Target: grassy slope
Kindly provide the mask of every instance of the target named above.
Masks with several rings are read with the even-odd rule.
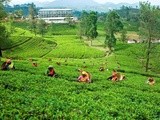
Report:
[[[46,39],[52,40],[57,43],[57,47],[44,57],[50,57],[67,58],[95,58],[104,57],[105,55],[105,53],[101,51],[91,48],[84,44],[83,41],[79,40],[75,35],[64,35],[60,36],[55,36],[52,38],[48,38]]]
[[[14,36],[9,39],[12,39],[12,43],[11,44],[4,47],[3,56],[5,57],[18,58],[16,59],[20,58],[37,57],[41,57],[48,53],[54,48],[55,48],[56,44],[57,43],[49,41],[42,39],[44,38],[39,37],[35,37],[31,36],[32,37],[24,36]]]
[[[146,84],[147,77],[142,75],[144,70],[137,56],[142,54],[139,49],[141,45],[127,45],[118,44],[115,53],[108,57],[100,58],[79,59],[67,58],[55,58],[51,56],[58,55],[52,51],[43,58],[35,58],[35,60],[38,64],[38,67],[32,67],[32,61],[28,60],[13,60],[16,67],[16,71],[0,71],[0,88],[1,92],[0,97],[0,118],[3,119],[15,118],[18,119],[65,119],[78,119],[82,120],[87,119],[115,119],[122,120],[127,119],[131,120],[132,119],[140,120],[144,119],[147,120],[153,119],[157,120],[160,119],[160,103],[158,102],[160,99],[160,87],[159,77],[155,77],[156,81],[156,86],[150,86]],[[79,44],[75,46],[79,49],[84,45],[79,41],[78,43],[76,37],[72,35],[70,36],[55,36],[52,38],[46,38],[52,41],[55,41],[63,47],[57,48],[56,53],[62,54],[65,50],[66,52],[71,54],[70,50],[67,50],[69,46]],[[126,80],[121,82],[113,83],[105,79],[111,74],[113,68],[119,68],[125,70]],[[92,75],[93,83],[89,84],[77,83],[76,80],[79,74],[76,69],[83,69],[89,71]],[[56,71],[59,76],[58,78],[52,78],[44,76],[44,72],[49,64],[51,64],[54,66]],[[104,66],[106,68],[104,72],[100,72],[99,69],[100,66]],[[76,41],[71,44],[69,40]],[[60,66],[56,64],[58,61],[61,65]],[[158,75],[152,72],[149,74]],[[46,59],[46,57],[52,59],[50,60]],[[72,48],[75,50],[80,51],[74,48]]]
[[[53,49],[54,49],[57,44],[54,42],[48,40],[44,40],[44,38],[40,37],[40,35],[35,36],[34,34],[27,30],[27,23],[24,24],[20,23],[14,23],[15,25],[13,34],[11,34],[10,38],[11,44],[8,44],[4,46],[3,56],[5,57],[18,58],[16,59],[22,58],[20,59],[25,58],[31,57],[33,58],[38,57],[42,57],[48,53]],[[9,30],[9,27],[7,23],[6,25]]]

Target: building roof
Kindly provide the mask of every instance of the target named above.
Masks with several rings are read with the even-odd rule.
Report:
[[[47,19],[50,20],[48,19],[57,20],[61,20],[66,18],[68,17],[48,17],[44,18],[39,18],[42,19]],[[69,18],[74,18],[72,17],[71,17]]]
[[[41,9],[38,11],[66,11],[71,10],[73,9]]]

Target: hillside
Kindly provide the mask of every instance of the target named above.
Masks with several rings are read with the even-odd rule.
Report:
[[[25,1],[21,1],[20,3],[13,3],[11,2],[11,4],[12,6],[8,5],[5,6],[5,10],[8,12],[10,12],[16,10],[21,10],[19,9],[23,10],[24,14],[24,16],[27,16],[29,11],[28,12],[29,4],[33,2],[34,2],[34,4],[39,8],[37,9],[42,8],[71,8],[71,9],[80,11],[84,10],[89,11],[91,10],[101,12],[107,12],[111,9],[121,9],[119,8],[123,6],[122,5],[130,7],[135,8],[139,6],[139,3],[130,4],[126,2],[127,3],[120,3],[116,4],[111,2],[107,2],[103,4],[98,3],[93,0],[87,0],[87,2],[84,0],[77,0],[79,1],[71,0],[62,0],[46,1],[39,1],[37,0],[33,1],[29,0],[27,4]],[[13,5],[13,4],[14,4],[14,8]]]
[[[30,38],[26,40],[25,41],[25,37],[21,38],[21,40],[23,42],[17,42],[17,40],[15,44],[14,42],[11,47],[10,48],[10,49],[5,50],[3,54],[4,54],[4,57],[18,58],[23,58],[34,57],[32,58],[37,57],[42,57],[51,51],[55,48],[57,44],[54,42],[47,41],[39,37],[34,38]]]
[[[57,119],[78,120],[91,119],[96,120],[100,119],[114,120],[112,119],[125,120],[125,119],[132,120],[160,120],[160,102],[159,104],[160,96],[160,74],[150,70],[148,73],[144,72],[144,67],[140,60],[142,59],[144,50],[142,50],[143,44],[125,44],[119,41],[117,43],[115,50],[115,52],[108,56],[104,56],[104,52],[97,49],[92,48],[84,43],[83,39],[81,40],[74,34],[76,29],[69,30],[70,32],[66,34],[58,34],[54,35],[51,31],[43,38],[39,35],[35,36],[26,29],[18,28],[16,27],[17,31],[11,36],[12,43],[11,48],[3,52],[4,56],[0,62],[1,65],[6,59],[6,57],[12,57],[16,70],[4,71],[0,70],[0,119]],[[78,69],[89,71],[91,75],[92,83],[80,83],[76,81],[79,75]],[[119,70],[121,74],[125,75],[126,79],[118,82],[114,82],[106,79],[112,74],[113,69]],[[49,65],[53,65],[58,76],[54,78],[44,75],[44,74]],[[156,81],[155,85],[151,86],[146,83],[149,76],[153,76]],[[100,36],[97,40],[102,42],[105,36]],[[99,71],[100,66],[104,66],[104,71]],[[33,61],[37,63],[37,67],[32,66]],[[18,36],[25,31],[27,32],[24,35]],[[96,39],[94,44],[96,47]],[[59,33],[62,30],[58,30]]]
[[[87,2],[84,0],[80,0],[76,1],[72,0],[54,0],[56,1],[49,2],[45,1],[47,2],[40,2],[36,1],[35,3],[38,7],[49,8],[70,8],[81,11],[83,10],[87,10],[87,11],[91,10],[101,12],[106,12],[110,10],[111,9],[119,9],[119,8],[123,6],[121,5],[128,6],[135,8],[140,5],[139,4],[139,3],[130,4],[128,3],[119,3],[117,4],[109,2],[102,4],[100,4],[92,0],[88,0]]]
[[[140,75],[143,73],[140,64],[134,59],[131,56],[129,57],[121,55],[117,56],[120,63],[122,67],[120,68],[125,70],[126,80],[121,82],[114,83],[105,79],[110,76],[113,68],[118,67],[117,60],[115,56],[103,59],[91,59],[53,58],[49,61],[46,59],[40,59],[38,58],[34,59],[38,63],[38,67],[33,67],[31,61],[27,60],[13,60],[16,67],[16,71],[0,71],[1,75],[0,86],[1,92],[0,96],[2,105],[0,106],[1,116],[4,119],[11,118],[23,119],[21,118],[38,119],[91,119],[116,119],[159,119],[159,106],[160,92],[159,85],[160,87],[159,77],[154,77],[156,80],[156,86],[149,86],[146,82],[147,76]],[[93,83],[89,84],[81,83],[77,83],[76,80],[79,74],[78,69],[83,69],[89,71],[92,75]],[[58,75],[58,78],[51,78],[43,75],[44,72],[49,64],[53,65]],[[99,68],[102,64],[106,68],[104,72],[100,72]],[[127,59],[129,62],[122,61]],[[58,61],[60,65],[57,64]]]

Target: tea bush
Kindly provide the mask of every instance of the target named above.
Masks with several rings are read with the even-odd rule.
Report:
[[[121,119],[119,120],[128,119],[153,119],[158,120],[160,117],[160,108],[159,110],[160,103],[158,102],[160,98],[159,82],[157,77],[155,86],[149,86],[145,83],[147,78],[146,76],[142,76],[137,74],[129,73],[125,73],[127,78],[125,81],[114,83],[105,79],[111,74],[114,56],[112,62],[108,64],[109,71],[100,72],[98,68],[106,59],[102,58],[96,59],[92,58],[91,60],[87,59],[62,59],[56,58],[49,61],[46,59],[35,59],[38,64],[38,67],[33,67],[30,60],[13,60],[17,69],[13,71],[0,71],[0,78],[1,76],[0,85],[1,92],[0,97],[0,118],[3,119]],[[92,76],[93,83],[88,84],[82,83],[77,83],[76,80],[79,74],[77,68],[84,69],[90,72]],[[58,75],[58,78],[53,78],[44,76],[44,72],[49,64],[53,65]],[[86,61],[87,67],[83,68],[84,62],[82,61]],[[57,61],[61,63],[61,65],[56,64]],[[109,63],[109,61],[111,60],[107,59]]]
[[[105,53],[103,51],[97,50],[93,48],[91,48],[87,46],[75,36],[73,35],[64,35],[60,36],[54,36],[53,39],[49,38],[47,39],[52,40],[57,43],[57,47],[50,52],[50,53],[45,56],[45,57],[49,57],[64,58],[95,58],[104,57],[105,55]]]

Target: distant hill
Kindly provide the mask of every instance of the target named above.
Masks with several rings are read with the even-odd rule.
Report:
[[[54,0],[56,1],[48,2],[41,2],[37,1],[35,2],[36,6],[46,8],[71,8],[77,10],[91,10],[101,12],[105,12],[109,10],[110,9],[119,9],[122,5],[127,6],[134,7],[135,9],[135,7],[140,5],[137,3],[133,4],[123,3],[116,4],[108,2],[104,4],[100,4],[92,0],[87,0],[87,3],[86,0]]]
[[[36,9],[45,8],[70,8],[75,10],[78,11],[87,10],[85,11],[93,10],[91,11],[105,12],[109,11],[111,9],[118,9],[124,5],[125,6],[126,6],[130,7],[135,8],[139,6],[139,3],[130,4],[128,3],[123,3],[115,4],[111,2],[108,2],[104,4],[100,4],[92,0],[87,0],[87,3],[86,0],[56,0],[51,2],[45,1],[47,2],[41,2],[37,0],[37,1],[34,2],[38,8]],[[29,3],[27,3],[19,5],[19,4],[12,6],[7,5],[5,6],[5,10],[8,12],[12,12],[16,10],[21,10],[19,9],[23,10],[23,12],[24,16],[28,16],[28,9],[31,2]]]

